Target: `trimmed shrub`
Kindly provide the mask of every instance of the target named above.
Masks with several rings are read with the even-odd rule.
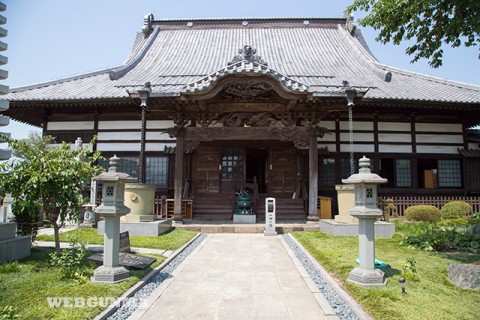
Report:
[[[417,205],[408,207],[405,211],[405,216],[407,220],[414,221],[426,221],[431,222],[440,220],[441,218],[440,210],[434,206],[430,205]]]
[[[472,209],[471,205],[469,203],[462,201],[451,201],[444,205],[440,211],[442,219],[450,219],[461,218],[465,217],[471,213]]]

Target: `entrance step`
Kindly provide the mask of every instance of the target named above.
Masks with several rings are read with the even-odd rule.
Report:
[[[276,198],[276,219],[281,221],[282,220],[291,220],[306,219],[306,212],[305,212],[303,199],[280,198]],[[258,200],[257,211],[257,219],[264,220],[265,218],[265,200],[266,196],[260,196]]]
[[[210,193],[208,194],[195,194],[193,205],[193,219],[205,221],[223,221],[232,219],[232,201],[229,194],[218,194]]]
[[[193,220],[191,221],[187,221],[182,224],[174,223],[175,228],[197,232],[208,233],[264,233],[265,227],[265,223],[247,224],[234,224],[230,221],[220,221],[212,223],[211,221],[205,221]],[[319,230],[319,222],[308,222],[301,223],[297,222],[287,223],[276,223],[276,230],[278,234],[284,234],[296,231],[315,230]]]
[[[222,194],[211,193],[207,194],[195,194],[193,205],[193,220],[212,221],[231,221],[233,216],[232,207],[232,201],[229,194]],[[306,212],[305,212],[303,199],[296,199],[276,197],[276,221],[302,221],[306,219]],[[256,209],[257,222],[265,221],[265,195],[259,195],[257,202],[257,211]]]

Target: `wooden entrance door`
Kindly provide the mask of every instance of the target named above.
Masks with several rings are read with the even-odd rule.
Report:
[[[293,147],[272,147],[270,150],[270,162],[269,179],[268,192],[278,194],[287,194],[290,196],[296,191],[297,177],[297,150]]]
[[[220,175],[221,153],[221,148],[212,146],[199,146],[196,151],[194,172],[196,193],[220,193]]]

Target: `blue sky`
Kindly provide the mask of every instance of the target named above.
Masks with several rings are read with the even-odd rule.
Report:
[[[8,31],[8,37],[2,40],[8,44],[8,49],[4,54],[10,59],[5,69],[9,71],[9,78],[2,82],[12,88],[46,81],[119,65],[126,59],[132,46],[135,35],[142,27],[144,14],[153,13],[156,19],[166,18],[257,17],[342,17],[344,9],[354,0],[334,0],[330,1],[314,0],[278,1],[250,0],[235,1],[209,0],[198,1],[188,0],[166,1],[150,0],[2,0],[7,6],[7,11],[3,13],[8,19],[5,27]],[[429,68],[427,61],[410,64],[411,58],[404,53],[406,46],[383,45],[374,41],[377,31],[361,28],[365,38],[373,53],[380,62],[397,67],[452,80],[480,85],[478,48],[457,49],[445,48],[444,65],[438,69]],[[7,127],[2,128],[2,132],[10,132],[14,138],[25,138],[33,128],[18,124],[12,124]],[[355,19],[361,18],[364,13],[355,13]]]

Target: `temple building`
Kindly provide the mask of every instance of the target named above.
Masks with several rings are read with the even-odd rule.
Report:
[[[0,98],[10,101],[10,109],[2,113],[18,121],[43,128],[43,134],[54,136],[57,141],[73,142],[79,137],[88,142],[97,135],[96,147],[107,158],[115,154],[123,160],[120,170],[138,178],[140,182],[157,185],[157,193],[175,200],[175,215],[181,220],[181,199],[193,199],[193,218],[209,220],[226,220],[232,217],[232,196],[243,187],[249,187],[257,203],[257,220],[263,219],[262,204],[265,197],[277,197],[278,219],[316,219],[317,196],[332,197],[335,214],[335,186],[351,174],[353,165],[364,155],[372,160],[372,171],[389,180],[380,189],[380,196],[410,195],[439,196],[466,196],[480,193],[480,134],[474,128],[480,124],[480,87],[399,69],[379,63],[366,45],[361,33],[350,18],[278,19],[274,18],[155,20],[152,14],[145,16],[143,28],[138,32],[130,55],[124,64],[116,67],[25,87],[11,89],[9,94]]]

